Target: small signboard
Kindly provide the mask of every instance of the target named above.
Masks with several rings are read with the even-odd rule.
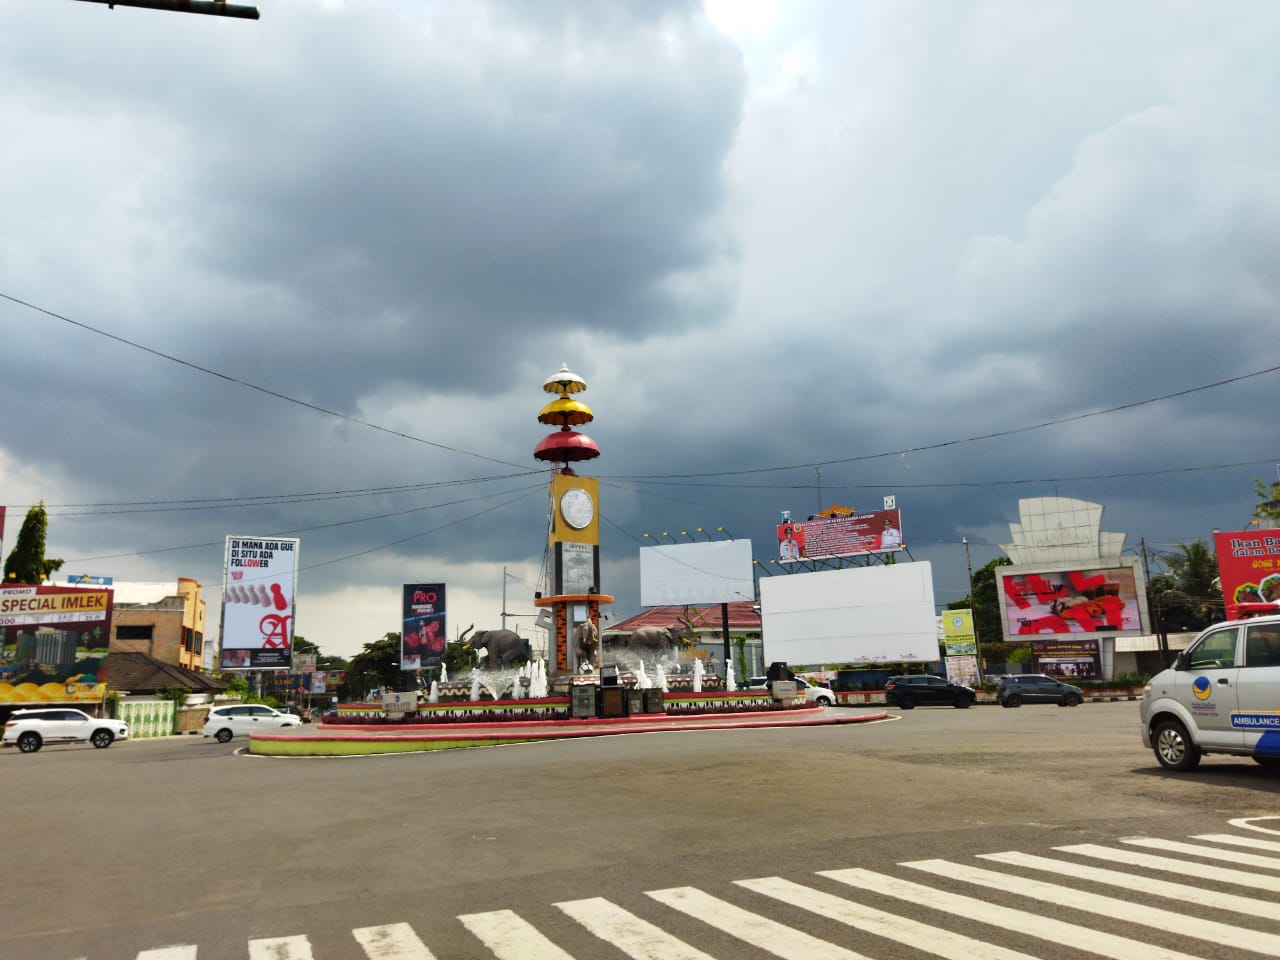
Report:
[[[382,693],[382,699],[383,712],[390,714],[416,713],[418,706],[417,691],[403,692]]]

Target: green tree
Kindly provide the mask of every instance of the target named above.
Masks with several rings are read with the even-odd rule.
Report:
[[[1253,517],[1262,523],[1273,525],[1280,525],[1280,482],[1267,484],[1260,480],[1255,478],[1255,492],[1260,500],[1253,513]]]
[[[400,668],[400,632],[389,632],[382,639],[363,645],[362,651],[351,658],[347,671],[344,689],[348,698],[362,699],[374,688],[396,689],[402,680]]]
[[[963,609],[968,608],[972,610],[975,629],[979,642],[984,651],[988,643],[1000,643],[1003,638],[1003,631],[995,568],[1012,564],[1008,557],[997,557],[974,572],[972,577],[973,595],[947,604],[946,609]]]
[[[479,662],[479,657],[476,651],[457,642],[447,642],[442,660],[451,677],[456,677],[475,669]]]
[[[18,536],[16,544],[4,564],[4,579],[6,583],[38,585],[63,566],[63,559],[50,559],[45,557],[47,526],[47,514],[42,501],[29,509]]]
[[[1175,545],[1175,550],[1157,555],[1167,572],[1154,575],[1148,587],[1148,605],[1154,607],[1161,629],[1167,632],[1196,632],[1223,618],[1224,614],[1216,556],[1202,539],[1188,543]]]
[[[973,595],[947,604],[946,609],[971,609],[978,643],[982,671],[985,675],[989,664],[994,665],[1015,662],[1014,656],[1024,645],[1003,642],[1003,629],[996,568],[1012,564],[1007,557],[1000,556],[995,558],[974,572],[972,576]]]

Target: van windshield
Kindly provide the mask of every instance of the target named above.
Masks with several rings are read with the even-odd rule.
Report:
[[[1188,668],[1193,670],[1229,667],[1235,666],[1237,630],[1234,626],[1213,632],[1202,638],[1187,654]]]

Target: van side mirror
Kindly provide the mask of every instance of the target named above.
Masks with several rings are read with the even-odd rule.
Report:
[[[1177,653],[1172,662],[1171,666],[1175,671],[1184,670],[1186,669],[1186,651],[1184,650]]]

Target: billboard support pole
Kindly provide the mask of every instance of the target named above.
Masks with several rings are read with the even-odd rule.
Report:
[[[728,602],[722,602],[721,606],[723,645],[723,653],[725,668],[725,676],[727,680],[731,654],[730,649],[729,616],[729,607]],[[730,692],[726,688],[726,692]]]

